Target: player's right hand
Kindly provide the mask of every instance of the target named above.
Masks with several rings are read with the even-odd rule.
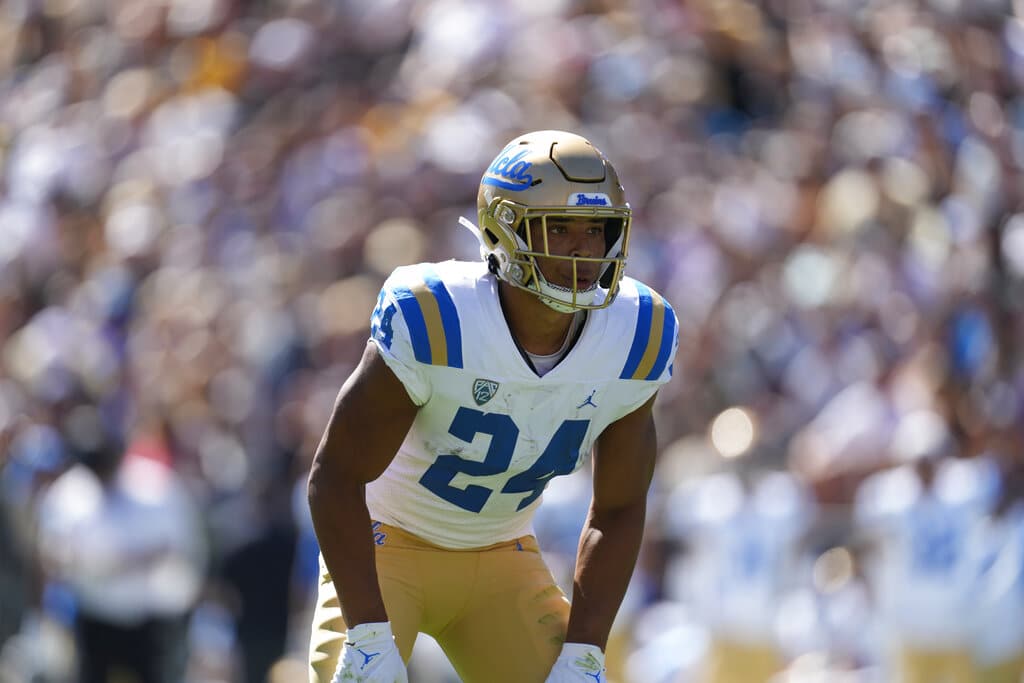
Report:
[[[606,683],[604,654],[602,650],[595,645],[582,643],[564,643],[562,650],[544,683]]]
[[[331,683],[408,683],[407,671],[392,633],[390,622],[364,623],[348,629],[342,657]]]

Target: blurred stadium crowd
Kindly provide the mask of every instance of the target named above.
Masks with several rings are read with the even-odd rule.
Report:
[[[395,265],[477,255],[474,239],[457,228],[457,216],[473,217],[478,179],[502,142],[526,130],[557,127],[587,135],[614,161],[636,213],[628,272],[663,291],[681,319],[680,357],[656,408],[662,452],[641,561],[609,651],[609,680],[623,683],[799,681],[1019,681],[1024,651],[1024,99],[1024,2],[1003,0],[544,0],[7,0],[0,13],[0,681],[74,681],[76,662],[111,648],[144,652],[153,642],[176,643],[187,681],[302,681],[317,551],[305,509],[305,473],[338,388],[360,355],[379,285]],[[553,483],[538,519],[538,534],[560,579],[567,582],[589,492],[585,476]],[[453,681],[427,642],[414,658],[413,681]]]

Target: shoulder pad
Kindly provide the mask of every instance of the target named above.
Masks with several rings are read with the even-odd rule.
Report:
[[[430,365],[440,365],[458,368],[463,367],[461,326],[457,309],[445,284],[432,264],[419,264],[396,269],[385,283],[371,321],[372,335],[377,342],[390,349],[395,314],[399,312],[407,330],[410,345],[416,362]]]
[[[674,357],[677,341],[678,321],[672,308],[662,296],[639,281],[626,279],[633,287],[625,287],[619,298],[636,307],[636,324],[631,345],[625,363],[619,376],[620,379],[644,380],[650,381],[670,377],[672,370],[671,361]],[[635,290],[635,294],[629,297],[628,290]]]

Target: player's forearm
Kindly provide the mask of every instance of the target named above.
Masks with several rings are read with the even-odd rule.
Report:
[[[582,533],[577,557],[572,604],[566,641],[570,642],[595,644],[604,649],[614,620],[620,606],[634,569],[642,538],[647,502],[641,500],[630,506],[607,511],[597,511],[592,508]]]
[[[347,482],[327,481],[322,469],[315,468],[309,482],[308,497],[314,526],[321,551],[337,592],[346,626],[351,627],[363,623],[388,621],[377,577],[370,517],[365,501],[364,486]]]

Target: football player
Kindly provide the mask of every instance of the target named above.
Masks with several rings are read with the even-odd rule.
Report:
[[[694,549],[687,563],[688,583],[695,613],[709,629],[710,643],[699,680],[703,683],[766,683],[784,668],[786,658],[778,639],[779,606],[786,592],[797,586],[794,577],[800,557],[802,538],[812,523],[815,510],[811,495],[795,477],[783,471],[723,471],[700,480],[684,482],[673,494],[669,502],[681,528],[677,529],[690,540]]]
[[[414,265],[397,269],[385,282],[371,319],[371,336],[359,365],[343,386],[311,467],[309,499],[324,565],[311,639],[311,681],[406,682],[405,666],[419,632],[434,636],[465,683],[604,683],[603,649],[638,556],[657,445],[652,408],[658,388],[671,377],[678,325],[670,305],[649,287],[624,275],[632,214],[613,166],[588,140],[571,133],[541,130],[515,138],[501,151],[483,175],[478,192],[478,226],[464,220],[480,240],[482,261]],[[541,557],[530,524],[548,480],[581,468],[592,458],[593,498],[579,544],[571,607]]]
[[[929,411],[919,411],[903,418],[893,440],[897,445],[908,440],[901,437],[911,433],[923,446],[900,455],[910,463],[872,475],[858,488],[855,504],[855,519],[867,541],[874,538],[876,551],[870,554],[866,566],[880,617],[891,644],[890,679],[908,683],[942,680],[952,683],[972,683],[977,679],[971,652],[972,614],[977,605],[979,587],[977,538],[986,517],[992,510],[998,481],[989,462],[977,459],[961,459],[953,456],[953,442],[940,416]]]

